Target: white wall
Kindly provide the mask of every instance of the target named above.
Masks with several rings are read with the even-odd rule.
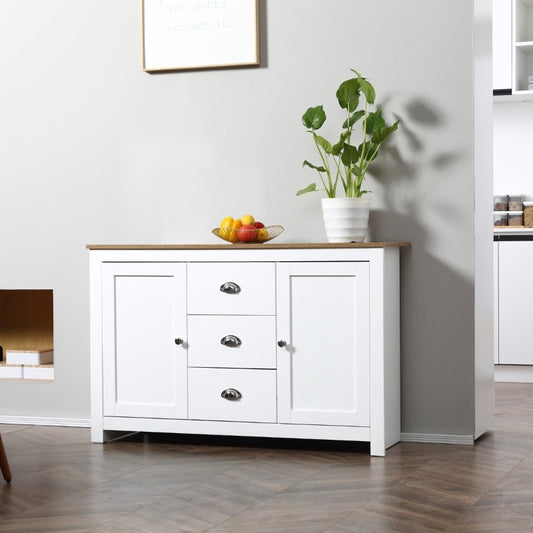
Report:
[[[321,103],[333,111],[335,89],[353,66],[371,79],[387,109],[402,120],[401,130],[370,185],[375,197],[370,231],[376,240],[410,240],[414,246],[403,255],[402,326],[403,432],[466,435],[473,434],[475,333],[474,168],[473,1],[455,0],[356,0],[270,0],[261,2],[262,59],[260,68],[149,75],[141,71],[140,2],[128,0],[47,0],[3,0],[0,6],[0,38],[2,42],[0,98],[0,170],[3,200],[0,212],[0,243],[4,259],[0,264],[0,288],[50,288],[54,289],[56,378],[52,384],[0,383],[0,415],[84,418],[89,416],[88,276],[86,243],[115,243],[216,242],[209,232],[224,216],[250,212],[267,222],[286,226],[281,241],[324,241],[318,195],[296,198],[295,191],[315,178],[300,162],[315,155],[299,119],[307,107]]]

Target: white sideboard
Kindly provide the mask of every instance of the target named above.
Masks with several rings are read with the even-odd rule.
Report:
[[[354,243],[342,244],[179,245],[89,245],[91,321],[91,435],[93,442],[103,442],[115,431],[133,431],[358,441],[369,442],[371,455],[385,455],[386,448],[400,441],[399,269],[399,251],[406,243]]]

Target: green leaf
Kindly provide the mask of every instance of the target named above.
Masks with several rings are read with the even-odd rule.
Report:
[[[392,125],[387,127],[383,127],[372,135],[371,141],[376,144],[380,144],[384,142],[393,132],[397,130],[400,121],[398,120]]]
[[[342,126],[345,130],[346,129],[353,126],[357,121],[365,115],[365,111],[363,110],[359,110],[361,111],[357,111],[350,116],[343,124]]]
[[[370,162],[374,160],[377,157],[381,143],[377,143],[371,142],[367,144],[367,148],[368,148],[365,158],[366,161]]]
[[[361,90],[365,96],[366,99],[369,104],[373,104],[375,100],[376,94],[373,86],[364,78],[360,78],[359,81],[361,89]]]
[[[331,155],[336,156],[338,156],[341,152],[344,146],[344,141],[341,139],[339,142],[332,146],[332,148]]]
[[[316,185],[316,183],[313,183],[311,184],[305,188],[300,190],[295,194],[298,196],[310,192],[314,192],[317,190]]]
[[[360,93],[360,89],[359,82],[357,78],[352,78],[343,82],[342,82],[337,91],[336,96],[339,104],[342,109],[347,109],[350,113],[354,111],[359,104]]]
[[[375,112],[369,113],[366,120],[366,132],[371,135],[378,131],[386,126],[385,121],[382,116],[382,110],[378,108]]]
[[[352,172],[360,179],[364,177],[364,173],[361,167],[356,165],[353,165],[352,168]]]
[[[344,165],[348,166],[352,166],[358,161],[359,157],[359,152],[358,148],[348,144],[347,143],[344,147],[342,154],[341,159]]]
[[[302,165],[304,167],[306,166],[318,171],[319,172],[326,172],[326,169],[322,166],[317,166],[313,164],[306,160],[305,160]]]
[[[350,134],[346,131],[341,133],[339,140],[336,144],[332,146],[331,153],[331,155],[336,156],[338,156],[341,152],[344,147],[346,141]]]
[[[331,143],[324,138],[316,134],[314,134],[314,138],[316,143],[324,149],[324,150],[327,154],[331,154],[332,152],[332,147]]]
[[[375,100],[376,95],[375,90],[371,83],[365,78],[361,76],[359,72],[353,69],[351,69],[357,77],[357,79],[360,85],[360,89],[363,93],[366,99],[369,104],[373,104]]]
[[[322,105],[319,106],[308,108],[302,117],[303,125],[307,128],[311,130],[318,130],[324,123],[326,119],[326,115]]]

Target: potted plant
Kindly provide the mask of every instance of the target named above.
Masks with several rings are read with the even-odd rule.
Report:
[[[365,237],[370,203],[369,199],[364,197],[369,191],[362,188],[370,164],[377,159],[381,145],[398,129],[399,119],[391,125],[387,125],[382,115],[382,109],[375,105],[376,92],[372,84],[357,71],[352,69],[354,76],[342,82],[336,92],[337,101],[346,114],[338,141],[333,144],[317,133],[326,121],[326,114],[322,105],[308,108],[302,118],[303,124],[312,136],[320,158],[320,164],[316,165],[305,160],[302,166],[312,168],[318,173],[327,198],[322,199],[322,206],[329,242],[363,241]],[[297,195],[319,190],[315,182],[298,191]],[[353,222],[365,227],[352,231],[344,227]],[[345,207],[355,205],[348,210],[361,208],[361,214],[348,214]],[[344,198],[336,198],[339,182],[344,192]],[[353,140],[357,134],[359,141]]]

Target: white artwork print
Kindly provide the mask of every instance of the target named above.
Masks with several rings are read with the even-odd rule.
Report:
[[[251,65],[258,65],[258,27],[257,0],[143,0],[143,68],[148,71]]]

